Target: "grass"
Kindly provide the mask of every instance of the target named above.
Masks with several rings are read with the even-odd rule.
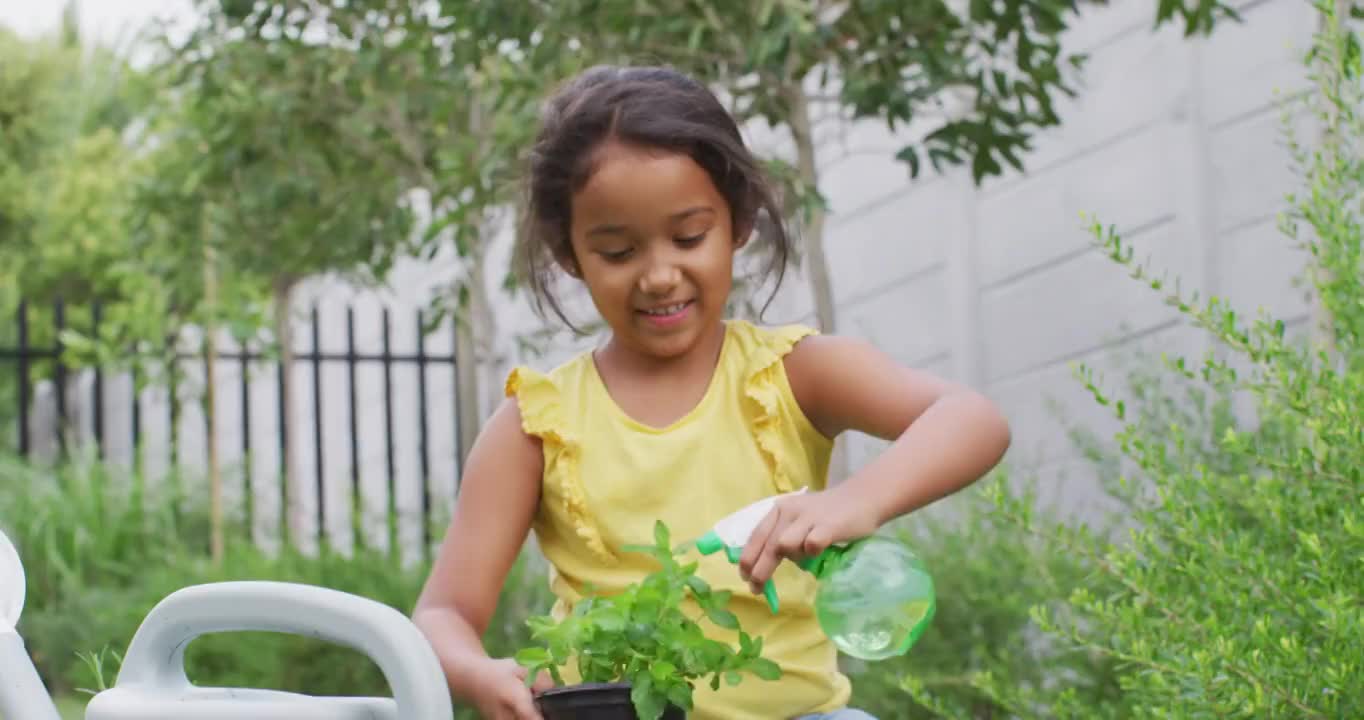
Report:
[[[56,698],[55,702],[62,720],[83,720],[85,713],[85,708],[88,701],[88,696],[73,696],[63,696]],[[7,720],[4,716],[0,714],[0,720]]]
[[[82,695],[83,696],[64,696],[56,698],[56,704],[59,712],[63,720],[83,720],[85,712],[85,707],[90,697]]]

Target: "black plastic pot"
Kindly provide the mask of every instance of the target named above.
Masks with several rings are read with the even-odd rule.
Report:
[[[627,683],[590,683],[550,689],[537,696],[536,703],[545,720],[639,720],[630,698],[631,686]],[[686,712],[675,706],[669,706],[660,720],[686,720]]]

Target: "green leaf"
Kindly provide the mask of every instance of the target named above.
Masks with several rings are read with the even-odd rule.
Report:
[[[701,598],[709,599],[711,592],[710,586],[705,580],[700,577],[695,575],[690,575],[685,581],[694,594]]]
[[[910,173],[910,178],[917,178],[920,172],[920,158],[917,149],[913,146],[906,146],[896,153],[896,159],[909,165]]]
[[[626,618],[618,611],[613,608],[608,608],[600,612],[593,615],[592,621],[596,628],[602,632],[609,633],[618,633],[624,630],[627,624]]]
[[[755,658],[749,662],[748,669],[758,677],[764,680],[773,681],[780,679],[782,676],[782,672],[779,666],[775,663],[765,658]]]
[[[739,623],[737,616],[732,612],[728,610],[716,607],[707,607],[704,612],[708,618],[719,627],[732,630],[738,629]]]
[[[632,680],[631,698],[637,714],[641,720],[657,720],[662,714],[666,707],[665,697],[660,697],[654,690],[654,682],[648,674],[642,674]]]
[[[658,661],[649,666],[649,672],[654,679],[660,683],[666,683],[678,669],[673,663],[666,661]]]
[[[666,698],[668,702],[680,708],[686,712],[691,712],[694,708],[693,696],[690,688],[682,684],[673,684],[667,688]]]

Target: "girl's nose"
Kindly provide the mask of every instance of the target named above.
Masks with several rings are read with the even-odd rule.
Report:
[[[681,280],[681,273],[677,265],[666,258],[655,258],[640,276],[639,285],[641,292],[654,296],[665,296],[671,294]]]

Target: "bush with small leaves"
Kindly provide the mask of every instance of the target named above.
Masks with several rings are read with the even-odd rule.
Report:
[[[1094,235],[1107,254],[1157,291],[1213,341],[1201,363],[1170,357],[1165,369],[1179,381],[1240,402],[1238,410],[1190,424],[1171,414],[1123,403],[1089,372],[1081,372],[1087,389],[1123,423],[1116,445],[1135,472],[1130,500],[1132,532],[1118,541],[1076,528],[1044,529],[1058,548],[1090,561],[1099,579],[1075,588],[1063,613],[1036,608],[1036,619],[1051,635],[1118,662],[1125,706],[1141,717],[1339,718],[1364,716],[1364,657],[1360,631],[1364,569],[1364,308],[1364,112],[1364,66],[1358,37],[1333,0],[1315,3],[1324,21],[1308,57],[1314,89],[1303,97],[1322,132],[1311,148],[1290,141],[1306,191],[1292,196],[1281,227],[1308,251],[1316,312],[1308,341],[1293,338],[1283,321],[1267,315],[1248,322],[1223,299],[1199,300],[1133,262],[1133,249],[1114,229],[1094,225]],[[992,689],[1025,717],[1110,717],[1070,698],[1046,705],[1002,687]],[[1029,508],[1000,494],[1001,513],[1034,528]]]

